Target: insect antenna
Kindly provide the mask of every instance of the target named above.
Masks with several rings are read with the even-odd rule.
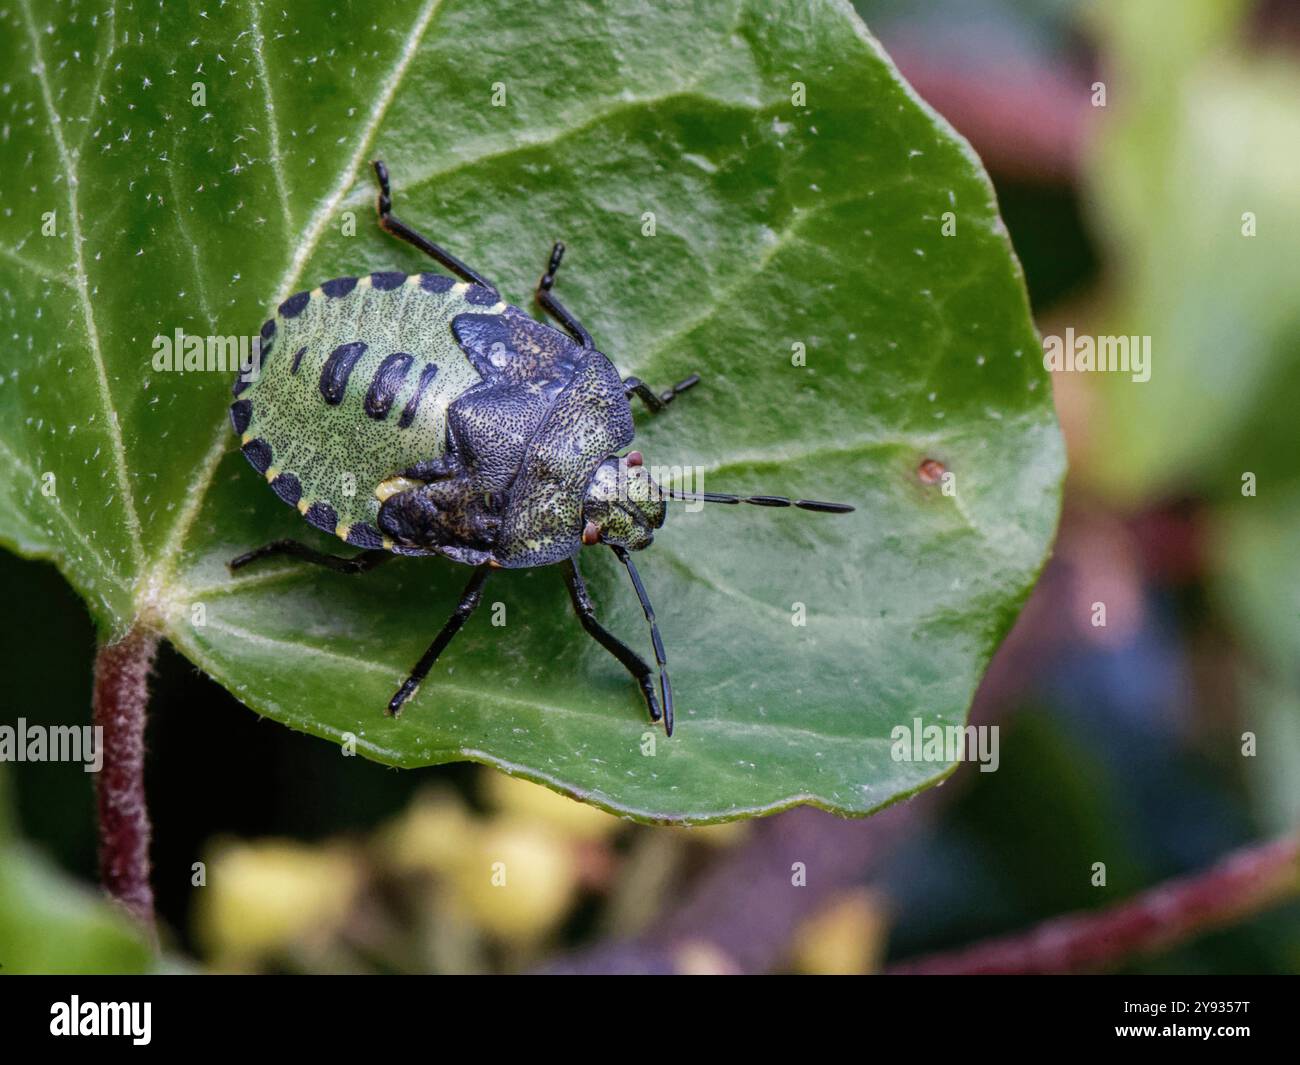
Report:
[[[671,686],[667,670],[666,654],[661,638],[654,612],[645,588],[635,567],[626,549],[618,545],[610,544],[612,549],[629,574],[650,627],[652,641],[659,670],[663,717],[667,736],[671,736],[673,731],[673,700]]]
[[[734,505],[741,503],[770,507],[794,507],[816,512],[833,513],[849,513],[854,511],[855,507],[849,504],[800,499],[794,500],[785,497],[767,495],[745,496],[717,493],[690,493],[665,490],[664,495],[670,499],[682,501],[699,501]]]

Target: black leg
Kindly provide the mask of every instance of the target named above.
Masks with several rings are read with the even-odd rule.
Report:
[[[558,241],[553,245],[547,270],[539,281],[536,293],[536,300],[542,308],[559,322],[584,349],[594,348],[594,341],[588,332],[577,320],[555,297],[552,292],[552,287],[565,250],[563,243]]]
[[[623,380],[625,393],[629,398],[634,394],[640,397],[648,409],[653,413],[660,412],[680,394],[695,386],[700,380],[699,374],[692,374],[657,396],[653,390],[637,377],[631,375]]]
[[[465,588],[455,609],[408,677],[390,700],[386,713],[395,717],[399,714],[403,705],[414,693],[442,652],[476,609],[481,601],[483,586],[489,573],[489,567],[484,565],[477,568]]]
[[[651,720],[658,723],[662,716],[656,695],[653,679],[653,671],[645,661],[598,622],[595,616],[594,606],[578,569],[575,557],[565,561],[565,576],[575,612],[584,628],[592,637],[621,662],[639,684],[647,703]]]
[[[432,258],[467,282],[480,284],[495,292],[497,287],[449,252],[412,229],[391,213],[391,193],[387,168],[382,161],[376,160],[373,165],[380,189],[378,200],[379,224],[385,231],[398,238],[409,243]]]
[[[632,581],[651,631],[652,641],[658,663],[663,704],[663,712],[666,734],[671,737],[673,730],[673,697],[667,669],[666,654],[659,632],[654,612],[643,584],[626,550],[616,545],[611,545],[613,551],[627,570]]]
[[[282,539],[267,544],[237,557],[228,563],[228,568],[233,572],[255,561],[265,558],[283,555],[296,558],[346,574],[359,574],[367,572],[394,556],[390,552],[380,549],[365,551],[353,557],[336,556],[319,552],[300,542],[290,539]]]

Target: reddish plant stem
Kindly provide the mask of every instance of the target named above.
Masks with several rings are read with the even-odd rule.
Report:
[[[158,647],[158,635],[136,627],[121,641],[101,646],[96,657],[93,702],[93,723],[102,729],[103,767],[97,777],[100,876],[105,890],[153,935],[154,909],[149,857],[150,827],[144,780],[146,714],[148,701],[148,678]]]
[[[1204,872],[1163,883],[1127,901],[1107,908],[1051,919],[1024,933],[985,941],[960,950],[927,956],[891,967],[888,972],[898,974],[1040,974],[1094,971],[1135,956],[1166,950],[1189,939],[1300,894],[1300,836],[1291,836],[1236,851]]]

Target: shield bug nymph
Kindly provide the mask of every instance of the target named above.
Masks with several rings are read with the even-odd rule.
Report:
[[[262,365],[237,377],[230,414],[245,456],[283,501],[297,508],[308,523],[362,550],[351,558],[325,554],[295,540],[278,540],[231,560],[232,571],[269,556],[288,555],[350,575],[363,573],[397,555],[439,555],[475,568],[453,612],[387,706],[395,716],[478,605],[491,569],[562,565],[575,612],[586,631],[624,665],[641,687],[652,720],[673,729],[673,700],[663,645],[650,601],[629,553],[648,547],[666,515],[666,500],[740,503],[842,513],[852,506],[781,497],[664,491],[654,483],[637,451],[619,454],[633,442],[632,395],[656,414],[700,380],[695,373],[660,394],[635,377],[622,378],[582,325],[552,294],[565,246],[555,243],[535,300],[564,330],[544,324],[502,300],[492,282],[392,215],[388,170],[377,160],[379,225],[427,254],[449,272],[383,272],[336,278],[287,298],[262,328]],[[607,545],[626,569],[648,622],[660,679],[646,661],[600,624],[576,561],[582,546]]]

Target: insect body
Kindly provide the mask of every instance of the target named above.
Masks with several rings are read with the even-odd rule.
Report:
[[[387,170],[377,161],[380,226],[430,255],[454,274],[385,272],[335,279],[286,299],[262,328],[261,363],[237,377],[230,414],[244,454],[284,502],[296,507],[310,524],[364,550],[351,558],[323,554],[294,540],[278,540],[231,560],[232,571],[269,555],[290,555],[346,573],[362,573],[397,555],[440,555],[476,568],[455,610],[387,707],[395,716],[477,605],[490,570],[562,564],[575,610],[584,628],[628,669],[642,689],[651,717],[672,733],[673,703],[664,650],[648,596],[628,553],[648,546],[666,517],[665,499],[692,499],[846,512],[849,505],[790,499],[664,492],[651,479],[638,452],[619,454],[634,438],[630,399],[635,394],[655,413],[700,380],[695,374],[659,395],[635,378],[622,379],[579,322],[555,298],[551,289],[565,248],[557,242],[537,291],[538,302],[566,331],[544,325],[505,301],[484,277],[392,216]],[[607,544],[627,569],[651,629],[659,675],[658,694],[651,666],[599,623],[576,562],[581,547]]]

